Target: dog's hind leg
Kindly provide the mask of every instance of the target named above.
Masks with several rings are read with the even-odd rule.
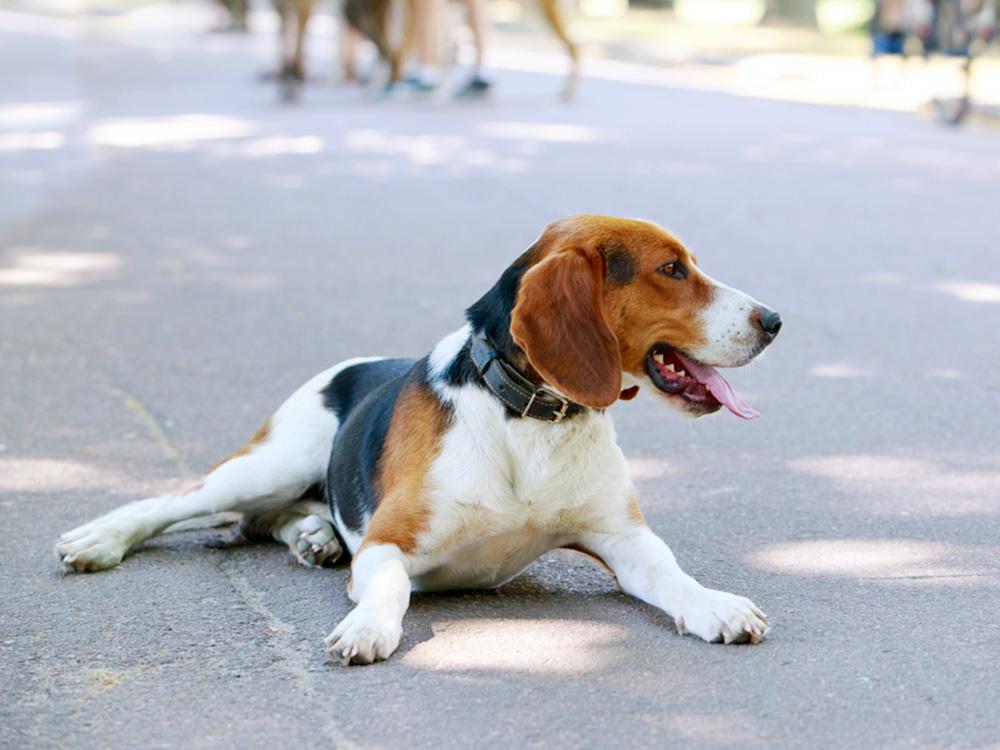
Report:
[[[80,571],[103,570],[117,565],[130,549],[174,524],[201,516],[233,511],[253,515],[286,508],[302,498],[312,495],[311,489],[324,483],[332,441],[338,427],[336,415],[325,405],[322,391],[337,372],[358,360],[343,363],[316,376],[292,395],[246,446],[216,466],[192,489],[182,494],[150,498],[130,503],[63,535],[56,546],[57,555],[65,566]]]
[[[286,544],[297,561],[303,565],[320,567],[332,565],[341,557],[343,550],[333,529],[329,506],[324,502],[302,500],[286,508],[250,516],[245,516],[240,525],[240,530],[245,537],[252,539],[272,539]]]

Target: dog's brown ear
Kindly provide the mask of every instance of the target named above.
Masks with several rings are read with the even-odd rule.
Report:
[[[621,367],[618,342],[610,327],[602,300],[604,279],[603,258],[575,248],[557,252],[526,272],[522,280],[511,318],[511,334],[516,344],[524,350],[532,367],[549,383],[575,402],[594,408],[605,408],[617,400],[621,391]]]

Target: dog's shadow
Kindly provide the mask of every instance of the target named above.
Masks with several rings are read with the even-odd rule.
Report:
[[[555,550],[536,560],[522,573],[499,588],[414,593],[406,616],[404,638],[393,658],[420,667],[492,670],[535,666],[539,660],[549,662],[556,671],[569,663],[598,663],[611,642],[618,643],[630,630],[652,628],[675,634],[673,619],[661,610],[631,598],[620,590],[612,575],[585,556],[569,550]],[[235,525],[173,533],[150,540],[132,552],[138,556],[189,553],[199,549],[233,553],[265,554],[287,564],[289,575],[321,573],[332,574],[339,593],[306,617],[321,629],[347,615],[353,605],[347,599],[346,590],[351,558],[346,554],[325,569],[309,569],[296,564],[285,547],[267,540],[246,539]],[[591,653],[591,660],[581,662],[581,654]]]
[[[412,666],[486,671],[526,670],[585,671],[610,662],[631,631],[653,628],[672,634],[677,632],[672,618],[664,612],[624,594],[608,572],[584,556],[568,550],[557,550],[540,557],[518,576],[497,589],[420,593],[412,595],[403,640],[395,657]]]

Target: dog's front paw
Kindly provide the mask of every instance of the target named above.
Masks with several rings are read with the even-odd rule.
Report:
[[[345,665],[354,664],[368,664],[388,658],[398,647],[402,633],[401,623],[392,618],[380,616],[369,608],[358,606],[325,638],[329,656]]]
[[[691,597],[674,618],[679,633],[690,633],[712,643],[760,643],[770,629],[767,616],[746,597],[712,589],[702,588]]]
[[[129,544],[124,534],[112,525],[104,525],[91,523],[73,530],[62,535],[55,548],[56,554],[64,568],[82,572],[98,571],[111,568],[119,564],[129,549]]]

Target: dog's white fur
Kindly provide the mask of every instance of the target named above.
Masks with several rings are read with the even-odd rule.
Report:
[[[761,307],[761,303],[752,297],[702,273],[711,288],[711,304],[707,305],[701,313],[702,327],[705,339],[704,345],[689,352],[692,357],[705,364],[715,367],[737,367],[745,365],[761,352],[756,342],[760,339],[751,322],[751,314],[754,309]]]

